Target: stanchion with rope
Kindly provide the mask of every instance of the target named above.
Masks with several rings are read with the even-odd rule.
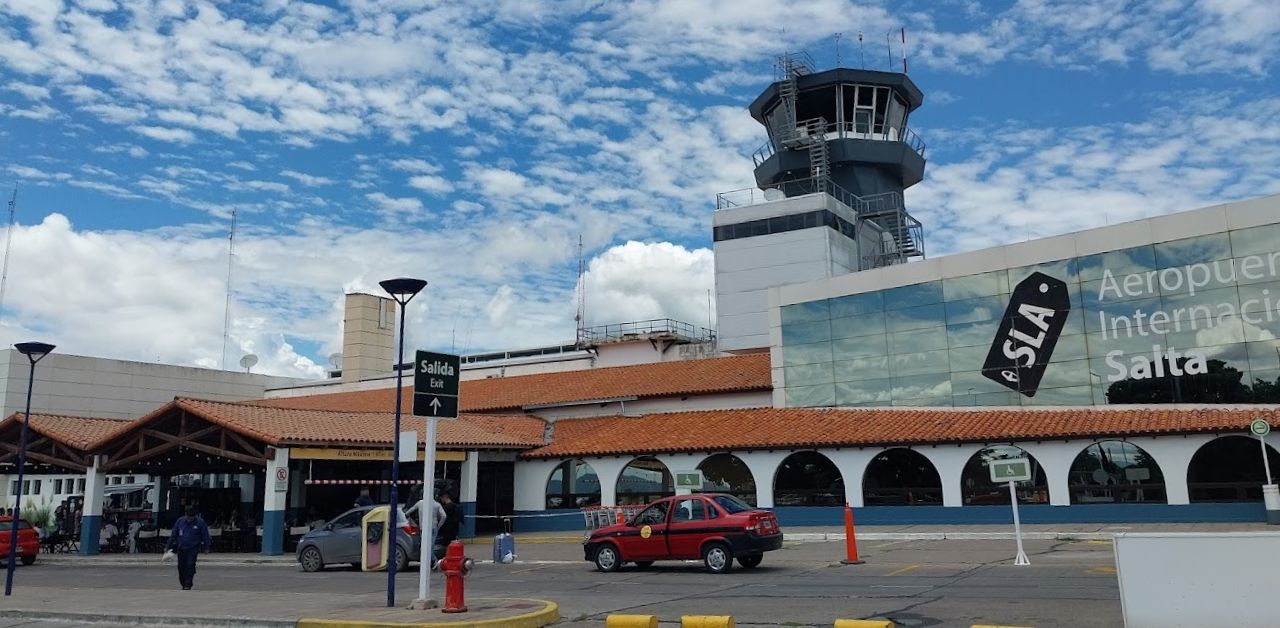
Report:
[[[842,560],[840,564],[849,565],[863,564],[865,562],[859,558],[856,542],[852,509],[850,505],[846,503],[845,507],[844,516],[846,539],[846,559]]]

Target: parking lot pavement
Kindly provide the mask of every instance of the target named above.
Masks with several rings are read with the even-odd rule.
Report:
[[[1120,613],[1112,547],[1109,542],[1029,541],[1026,545],[1033,565],[1018,568],[1011,563],[1015,549],[1011,541],[938,541],[902,540],[865,542],[860,545],[865,565],[840,566],[844,543],[794,543],[767,555],[759,568],[720,575],[704,574],[699,563],[660,563],[646,570],[628,568],[613,574],[595,573],[575,543],[518,546],[521,561],[511,565],[481,564],[467,582],[468,596],[541,598],[558,602],[564,626],[600,626],[608,612],[651,613],[671,622],[686,614],[733,614],[739,623],[829,626],[835,618],[888,617],[902,626],[967,626],[977,623],[1046,627],[1120,625]],[[377,604],[385,588],[385,576],[342,569],[309,575],[281,566],[201,566],[193,595],[177,590],[173,567],[154,564],[132,567],[40,563],[18,571],[15,594],[37,589],[52,606],[70,605],[108,611],[113,604],[126,609],[132,604],[158,612],[171,607],[196,616],[297,616],[308,605]],[[398,579],[399,599],[406,603],[416,594],[416,567]],[[433,574],[433,592],[442,594],[443,580]],[[483,547],[470,553],[483,558]],[[0,608],[14,608],[7,600]]]

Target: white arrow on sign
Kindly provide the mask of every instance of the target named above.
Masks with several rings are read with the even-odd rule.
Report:
[[[442,405],[438,397],[433,397],[429,405],[433,408],[433,415],[439,415],[439,409]]]

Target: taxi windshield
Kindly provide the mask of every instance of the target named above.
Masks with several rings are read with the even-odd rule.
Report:
[[[714,497],[716,503],[729,514],[735,514],[748,511],[754,509],[749,505],[735,497],[727,495],[721,495]]]

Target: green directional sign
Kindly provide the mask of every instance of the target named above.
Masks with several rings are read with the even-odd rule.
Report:
[[[1032,480],[1030,462],[1027,458],[1018,458],[1016,459],[994,460],[989,463],[992,483],[1024,482]]]
[[[1250,429],[1253,434],[1259,436],[1265,436],[1269,434],[1271,428],[1268,422],[1264,419],[1254,419],[1250,425]]]

